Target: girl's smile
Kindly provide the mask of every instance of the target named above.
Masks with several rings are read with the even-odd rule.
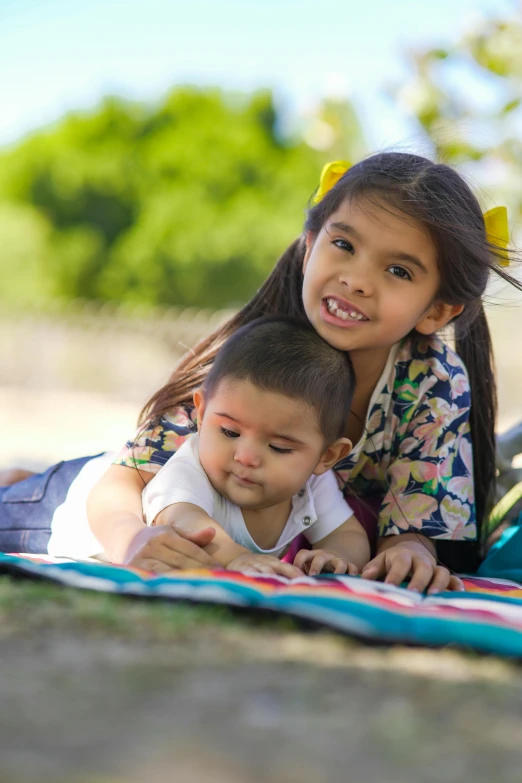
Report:
[[[355,326],[364,321],[368,321],[369,319],[362,310],[346,300],[336,296],[323,298],[322,306],[326,311],[323,315],[324,320],[342,328],[351,327]]]

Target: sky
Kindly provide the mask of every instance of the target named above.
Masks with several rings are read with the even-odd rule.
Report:
[[[53,122],[68,111],[93,107],[107,93],[134,99],[155,101],[175,84],[211,84],[233,89],[273,88],[279,101],[293,112],[307,111],[324,95],[351,98],[358,109],[370,147],[374,149],[405,143],[419,131],[401,108],[383,94],[386,85],[403,82],[409,74],[405,53],[408,49],[452,43],[482,16],[507,15],[517,6],[514,0],[339,0],[109,0],[0,0],[0,145],[10,144],[32,130]]]

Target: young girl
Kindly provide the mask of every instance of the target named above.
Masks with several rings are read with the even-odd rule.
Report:
[[[356,380],[347,354],[325,343],[308,323],[277,315],[252,321],[233,334],[221,348],[201,389],[193,394],[199,431],[189,437],[146,487],[143,494],[143,511],[148,524],[170,525],[173,521],[182,529],[215,529],[215,537],[207,550],[223,566],[232,570],[277,573],[290,577],[302,575],[302,569],[311,575],[326,571],[357,574],[370,558],[369,540],[340,491],[331,467],[352,449],[350,441],[343,435]],[[279,560],[301,533],[313,548],[297,552],[292,566]]]
[[[373,534],[378,533],[375,558],[365,568],[362,575],[398,584],[409,574],[412,589],[452,587],[449,571],[437,565],[434,541],[453,544],[453,566],[462,571],[475,568],[482,541],[482,526],[490,507],[495,473],[494,450],[495,389],[491,363],[491,342],[481,300],[491,269],[517,287],[521,286],[502,269],[507,257],[494,236],[488,238],[479,204],[461,177],[450,168],[407,153],[384,153],[367,158],[351,168],[339,163],[326,167],[302,234],[283,255],[265,284],[235,317],[203,341],[183,359],[170,380],[146,405],[137,437],[131,440],[89,495],[88,514],[92,530],[112,559],[122,563],[131,549],[136,566],[154,560],[174,569],[211,564],[205,549],[214,535],[212,530],[189,533],[170,528],[160,547],[154,529],[147,530],[147,539],[137,551],[131,542],[144,539],[141,499],[143,487],[194,430],[192,394],[200,387],[222,343],[241,326],[262,315],[282,313],[307,319],[328,343],[349,353],[355,369],[357,385],[351,414],[347,417],[345,434],[355,445],[351,454],[334,467],[340,487],[368,521],[374,509]],[[456,354],[443,343],[436,332],[454,323]],[[45,488],[40,484],[34,491],[43,498]]]

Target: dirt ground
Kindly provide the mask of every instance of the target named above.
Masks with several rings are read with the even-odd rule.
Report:
[[[238,618],[218,609],[141,602],[3,579],[0,596],[0,781],[12,783],[162,783],[166,780],[223,783],[312,783],[341,780],[380,783],[469,782],[519,783],[522,779],[522,670],[514,663],[447,650],[369,647],[333,634],[305,632],[274,621]]]

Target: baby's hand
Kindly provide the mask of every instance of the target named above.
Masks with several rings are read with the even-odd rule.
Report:
[[[298,568],[288,563],[284,563],[272,555],[256,554],[250,552],[238,556],[228,563],[227,570],[230,570],[242,572],[253,571],[264,574],[276,574],[291,578],[303,576],[303,572]]]
[[[320,549],[316,550],[307,550],[303,549],[298,552],[294,560],[294,565],[301,569],[310,576],[318,575],[323,570],[336,574],[343,574],[358,575],[358,567],[337,555]]]

